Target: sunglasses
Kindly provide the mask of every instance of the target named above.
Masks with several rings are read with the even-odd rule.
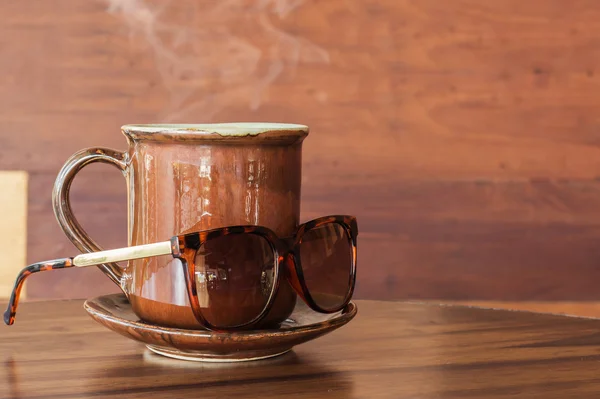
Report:
[[[195,317],[202,326],[211,330],[226,330],[239,329],[252,326],[264,319],[273,305],[282,275],[312,310],[323,313],[332,313],[342,310],[350,301],[355,287],[356,273],[358,227],[356,217],[335,215],[318,218],[300,225],[293,236],[281,238],[268,228],[254,225],[225,227],[174,236],[168,241],[83,254],[71,257],[32,264],[23,269],[17,277],[4,318],[6,325],[13,325],[20,293],[26,277],[36,272],[74,267],[84,267],[169,254],[180,260],[183,267],[190,304]],[[241,306],[245,312],[237,311]]]

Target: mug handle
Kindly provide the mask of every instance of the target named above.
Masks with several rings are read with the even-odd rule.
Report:
[[[69,198],[70,187],[75,176],[81,169],[87,165],[95,162],[106,163],[115,166],[126,176],[126,153],[112,149],[102,148],[88,148],[79,151],[70,157],[59,172],[55,182],[52,194],[52,203],[55,216],[62,230],[73,244],[82,252],[95,252],[103,250],[86,232],[78,222],[73,214]],[[116,263],[105,263],[97,267],[105,274],[127,294],[121,283],[121,279],[123,275],[123,269]]]

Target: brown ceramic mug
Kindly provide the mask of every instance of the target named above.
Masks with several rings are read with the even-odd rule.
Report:
[[[302,143],[309,130],[304,125],[263,123],[226,123],[197,125],[126,125],[121,128],[129,146],[126,152],[101,148],[92,148],[79,151],[68,160],[58,174],[53,191],[53,206],[56,217],[62,229],[75,246],[84,253],[102,250],[85,232],[73,215],[69,201],[69,189],[75,174],[86,165],[95,162],[109,163],[121,170],[127,181],[128,209],[128,245],[143,245],[167,239],[171,236],[188,232],[235,225],[261,225],[271,229],[280,236],[292,235],[299,223]],[[190,306],[180,260],[167,256],[130,260],[124,268],[114,263],[98,266],[121,289],[130,301],[133,310],[142,320],[159,325],[183,328],[200,328]],[[273,308],[260,326],[277,325],[290,315],[296,303],[296,294],[283,278]]]

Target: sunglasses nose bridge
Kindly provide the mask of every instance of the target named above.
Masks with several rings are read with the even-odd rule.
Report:
[[[297,294],[304,298],[304,293],[296,269],[296,263],[297,261],[291,248],[279,257],[279,264],[281,268],[283,275],[287,280]]]
[[[278,253],[278,260],[280,265],[286,265],[290,262],[294,263],[293,248],[293,243],[289,243],[285,242],[279,250]]]
[[[295,245],[295,238],[293,237],[286,237],[281,240],[283,244],[284,253],[287,254],[288,254],[291,252]]]
[[[296,276],[295,267],[296,259],[294,254],[295,238],[293,237],[282,238],[279,242],[278,255],[278,262],[280,266],[284,271],[284,274],[291,278],[291,275]]]

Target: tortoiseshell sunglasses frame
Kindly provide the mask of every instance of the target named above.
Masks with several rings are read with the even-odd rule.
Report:
[[[320,313],[332,313],[337,312],[345,308],[353,295],[356,279],[358,225],[355,217],[346,215],[334,215],[317,218],[300,225],[292,237],[280,238],[271,229],[261,226],[250,225],[242,226],[232,226],[201,231],[172,237],[170,241],[171,255],[181,260],[184,270],[188,295],[193,313],[200,324],[209,330],[222,331],[246,328],[258,323],[266,316],[272,307],[279,287],[282,272],[285,273],[291,286],[310,308]],[[265,238],[273,250],[274,260],[274,274],[273,285],[268,299],[263,310],[253,319],[249,322],[224,328],[213,325],[204,318],[198,299],[195,275],[195,259],[197,252],[207,240],[233,234],[255,234]],[[319,306],[312,297],[305,281],[300,258],[300,245],[305,232],[332,223],[341,225],[349,238],[352,250],[352,260],[346,297],[341,305],[334,308],[328,309]],[[21,271],[16,280],[4,318],[6,324],[11,326],[14,322],[20,293],[26,277],[36,272],[75,267],[74,257],[36,263],[28,266]]]

